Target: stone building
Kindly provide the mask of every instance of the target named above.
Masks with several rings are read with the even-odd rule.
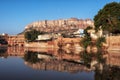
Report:
[[[7,42],[8,40],[8,45],[11,46],[24,46],[24,44],[25,40],[24,35],[10,35],[9,37],[8,35],[8,39]]]

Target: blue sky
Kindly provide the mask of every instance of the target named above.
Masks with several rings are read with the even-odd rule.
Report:
[[[120,0],[0,0],[0,34],[3,33],[7,33],[11,35],[16,34],[17,34],[23,31],[26,25],[32,22],[43,20],[52,20],[68,18],[74,17],[82,19],[84,19],[88,18],[93,19],[94,17],[100,9],[102,9],[104,5],[110,2],[117,1],[115,2],[120,2]]]

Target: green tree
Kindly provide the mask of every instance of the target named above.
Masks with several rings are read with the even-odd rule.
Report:
[[[87,31],[93,28],[90,26],[88,26],[84,31],[85,36],[90,36]]]
[[[111,33],[120,33],[120,3],[114,2],[107,4],[102,8],[104,9],[99,10],[98,14],[94,17],[94,22],[96,30],[98,30],[101,25],[103,27],[101,28],[105,31],[107,31]]]
[[[96,42],[96,46],[99,48],[103,47],[102,46],[102,43],[105,43],[106,41],[105,37],[99,37]]]
[[[84,30],[85,37],[83,38],[82,38],[81,42],[83,47],[86,49],[87,47],[88,46],[92,44],[91,42],[91,38],[87,31],[93,28],[89,26]]]
[[[35,41],[37,39],[38,35],[42,34],[44,33],[39,31],[32,29],[34,30],[32,30],[25,32],[24,36],[25,34],[25,39],[29,42]]]

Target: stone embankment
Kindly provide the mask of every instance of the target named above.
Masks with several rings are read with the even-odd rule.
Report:
[[[31,47],[46,48],[57,48],[58,49],[59,48],[58,43],[62,44],[62,48],[66,49],[83,50],[83,49],[80,44],[80,42],[81,38],[59,38],[57,39],[52,41],[42,42],[35,42],[25,43],[25,47]],[[106,45],[105,45],[108,51],[111,50],[120,50],[120,36],[110,36],[106,37]]]
[[[82,51],[84,49],[80,45],[81,38],[59,38],[55,40],[52,40],[53,41],[41,42],[40,40],[39,42],[29,42],[29,43],[25,43],[25,47],[29,47],[30,48],[31,47],[31,48],[46,48],[46,49],[52,48],[52,49],[60,49],[61,48],[62,49],[68,50],[69,49],[69,50],[75,50],[76,52],[79,52]],[[61,45],[59,46],[59,45]],[[60,47],[61,46],[61,47]]]
[[[120,36],[110,36],[106,37],[106,39],[108,48],[108,52],[110,50],[120,50]]]

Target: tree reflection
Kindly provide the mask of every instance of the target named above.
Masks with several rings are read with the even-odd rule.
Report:
[[[0,56],[6,58],[7,58],[8,54],[7,56],[7,48],[1,48],[0,46]]]
[[[93,53],[87,53],[85,50],[82,54],[81,52],[81,57],[84,62],[84,66],[85,65],[88,67],[89,64],[89,68],[93,69],[94,66],[95,68],[94,67],[95,76],[94,74],[95,80],[119,80],[120,78],[120,68],[117,66],[112,66],[107,64],[106,62],[106,58],[102,56],[104,56],[104,53],[100,51],[101,52]]]
[[[97,62],[96,65],[101,63],[104,64],[106,60],[107,59],[103,58],[103,55],[100,51],[96,53],[91,53],[93,52],[89,53],[88,53],[85,51],[80,54],[80,55],[82,59],[82,60],[84,63],[84,65],[91,65],[92,62],[95,61]]]
[[[100,63],[105,64],[106,62],[106,58],[103,57],[104,54],[100,51],[98,52],[97,52],[95,56],[99,64]]]
[[[84,51],[79,55],[81,56],[81,60],[82,60],[84,65],[90,68],[91,62],[96,59],[95,55],[96,56],[95,54],[91,52],[92,53],[86,53],[88,52]]]
[[[119,80],[120,78],[120,68],[114,66],[112,67],[106,66],[105,65],[101,74],[101,71],[97,69],[95,71],[95,80]]]
[[[106,58],[103,58],[103,55],[105,54],[101,53],[103,54],[99,53],[95,56],[97,57],[97,61],[100,63],[102,63],[103,67],[103,69],[101,70],[97,67],[96,66],[95,73],[95,80],[119,80],[120,78],[120,68],[117,66],[113,66],[106,64]],[[107,52],[107,54],[108,54],[108,53]]]
[[[3,54],[7,52],[7,48],[0,48],[0,54]]]
[[[30,62],[31,63],[35,63],[39,61],[38,57],[36,56],[38,56],[38,52],[28,51],[26,51],[24,56],[24,60]]]

